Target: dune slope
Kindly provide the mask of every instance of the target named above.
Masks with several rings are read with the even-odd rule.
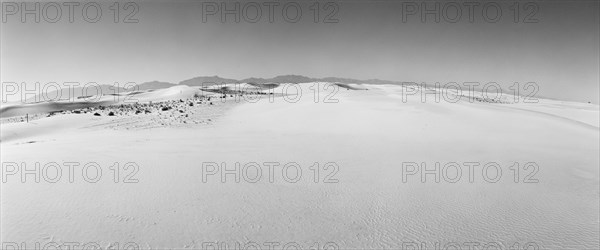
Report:
[[[243,101],[216,120],[213,126],[135,130],[114,130],[92,125],[107,119],[87,116],[67,116],[44,119],[34,124],[9,124],[1,130],[16,133],[40,129],[44,131],[1,142],[2,162],[25,162],[29,167],[36,162],[62,162],[97,163],[104,170],[98,183],[85,182],[78,174],[73,184],[63,179],[56,183],[19,182],[19,175],[11,176],[2,185],[2,239],[11,242],[100,242],[103,247],[114,242],[134,242],[143,248],[201,248],[203,242],[280,242],[296,242],[306,249],[315,244],[335,243],[341,249],[399,249],[415,242],[433,247],[436,242],[442,245],[454,242],[464,247],[468,242],[497,243],[505,249],[514,245],[534,244],[542,249],[593,249],[598,247],[599,221],[599,125],[589,122],[599,118],[597,105],[581,107],[558,102],[535,104],[454,103],[422,103],[418,97],[402,102],[396,86],[369,85],[369,91],[340,90],[325,104],[326,90],[316,98],[307,85],[302,85],[303,96],[295,103],[278,96],[271,102],[265,97],[255,103]],[[485,179],[477,167],[472,183],[466,171],[456,183],[448,182],[456,174],[443,175],[438,183],[431,174],[422,182],[420,174],[404,176],[403,164],[413,162],[434,168],[436,163],[497,163],[502,172],[496,183]],[[270,182],[266,166],[262,177],[254,184],[245,179],[255,177],[254,171],[235,182],[235,175],[207,175],[203,163],[223,163],[230,169],[251,162],[297,163],[303,173],[295,183],[283,178],[281,166],[275,168],[274,180]],[[116,184],[110,167],[116,162],[122,164],[133,162],[139,167],[134,176],[138,183],[123,183],[124,174]],[[531,161],[540,168],[534,173],[522,167]],[[521,173],[516,177],[510,167],[519,162]],[[319,176],[310,167],[319,162]]]

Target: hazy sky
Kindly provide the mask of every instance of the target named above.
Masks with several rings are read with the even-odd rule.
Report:
[[[404,15],[413,1],[336,1],[325,10],[326,1],[320,1],[319,22],[314,23],[314,1],[300,1],[301,15],[297,23],[288,22],[282,17],[284,1],[274,8],[273,23],[269,22],[269,8],[261,2],[261,19],[252,24],[242,16],[237,24],[231,14],[222,24],[220,10],[214,15],[207,15],[203,23],[203,13],[214,2],[204,1],[136,2],[140,9],[134,17],[139,23],[122,23],[123,18],[134,8],[123,9],[122,3],[118,23],[114,23],[114,13],[108,3],[101,5],[102,15],[96,23],[86,22],[81,15],[84,2],[74,8],[74,23],[69,23],[68,6],[62,6],[62,15],[56,23],[48,23],[42,15],[36,24],[33,15],[26,16],[26,22],[21,22],[21,12],[7,16],[1,27],[1,82],[95,82],[99,83],[161,81],[177,82],[197,76],[216,75],[229,78],[268,77],[284,74],[295,74],[317,77],[335,76],[362,79],[374,78],[398,81],[433,82],[497,82],[505,87],[516,83],[536,82],[540,87],[538,95],[570,100],[599,102],[599,1],[556,1],[534,2],[539,10],[520,1],[518,23],[514,23],[513,1],[500,1],[502,14],[496,24],[482,18],[482,3],[474,8],[473,22],[469,22],[468,7],[460,3],[462,17],[455,23],[449,23],[442,15],[438,24],[430,14],[422,24],[420,11],[413,15]],[[256,9],[239,0],[241,15],[245,6],[248,19],[256,17]],[[333,17],[338,23],[323,23],[324,17],[335,9],[331,6],[337,6],[338,10]],[[452,19],[455,15],[455,8],[439,1]],[[53,6],[48,6],[46,17],[52,19],[56,12]],[[524,23],[525,16],[531,13],[538,23]],[[288,5],[289,19],[295,17],[294,5]],[[9,14],[13,8],[3,3],[3,14]],[[489,17],[493,19],[496,9],[488,8]],[[91,18],[95,16],[94,8],[87,8]],[[226,7],[233,9],[235,1],[228,1]],[[431,9],[435,2],[428,2]]]

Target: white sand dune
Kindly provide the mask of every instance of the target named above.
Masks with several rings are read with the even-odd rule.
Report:
[[[339,83],[335,83],[335,85],[340,86],[338,87],[344,88],[348,90],[352,89],[353,90],[367,90],[369,89],[359,84],[351,84]]]
[[[265,97],[255,103],[243,102],[215,118],[214,125],[135,130],[116,130],[96,125],[122,118],[96,117],[88,115],[66,115],[41,119],[31,123],[2,124],[2,162],[24,162],[30,166],[37,162],[78,162],[82,164],[96,161],[104,171],[98,183],[87,183],[77,174],[74,183],[69,183],[65,173],[58,183],[19,182],[19,175],[9,176],[1,188],[2,236],[4,242],[25,242],[32,247],[35,242],[98,242],[104,247],[114,242],[134,242],[144,249],[185,248],[201,249],[203,242],[281,242],[298,242],[305,250],[316,243],[334,242],[341,249],[399,249],[411,242],[424,243],[432,250],[434,243],[458,243],[465,249],[468,242],[488,243],[497,242],[507,249],[515,244],[533,243],[543,249],[599,249],[599,153],[598,105],[570,103],[548,100],[535,104],[502,104],[461,101],[456,103],[421,102],[418,96],[402,103],[400,87],[389,85],[369,85],[369,91],[354,91],[341,88],[333,97],[338,103],[322,102],[332,89],[322,91],[316,103],[309,84],[302,84],[302,97],[294,104],[279,96],[272,101]],[[435,162],[497,162],[504,173],[497,183],[484,182],[479,174],[471,184],[464,175],[458,183],[422,181],[417,174],[403,183],[402,162],[424,162],[432,169]],[[303,172],[300,181],[293,183],[282,180],[280,167],[272,184],[265,175],[258,183],[228,181],[222,184],[220,175],[208,176],[208,182],[203,182],[202,162],[224,162],[232,169],[235,163],[261,162],[298,163]],[[177,99],[195,94],[191,88],[177,87],[135,95],[141,101]],[[139,170],[134,176],[139,183],[115,183],[110,168],[116,162],[137,164]],[[536,162],[540,169],[534,176],[538,183],[521,183],[529,171],[522,172],[517,184],[509,167],[516,163]],[[333,172],[322,169],[317,184],[309,167],[316,163],[334,162],[339,168],[333,177],[338,183],[323,183],[323,179]]]
[[[154,90],[150,92],[144,92],[131,97],[129,101],[138,102],[142,102],[174,100],[190,98],[196,94],[200,94],[201,92],[199,88],[186,86],[187,85],[178,85],[180,86],[169,87],[171,88],[160,89]]]
[[[185,99],[190,98],[197,94],[200,95],[214,95],[214,93],[204,92],[197,88],[184,85],[179,85],[168,88],[160,89],[151,89],[143,91],[125,92],[117,94],[107,94],[90,96],[83,98],[79,98],[72,100],[68,97],[58,101],[15,103],[15,102],[2,105],[0,109],[0,117],[5,117],[20,116],[28,114],[46,113],[56,111],[78,109],[103,105],[103,106],[125,104],[140,102],[141,103],[147,103],[152,101],[157,102],[171,100]]]

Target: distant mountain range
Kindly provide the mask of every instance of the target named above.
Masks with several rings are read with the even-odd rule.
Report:
[[[377,79],[364,80],[360,80],[348,78],[331,77],[319,78],[314,78],[298,75],[281,75],[271,78],[257,78],[253,77],[239,80],[219,77],[220,76],[204,76],[196,77],[179,82],[178,85],[197,86],[208,86],[221,84],[242,83],[292,83],[323,82],[359,83],[368,84],[401,84],[401,82],[397,82]],[[146,82],[139,85],[139,90],[167,88],[178,84],[173,83],[155,81],[150,82]]]
[[[141,90],[140,91],[144,90],[153,89],[157,89],[168,88],[174,86],[175,84],[167,82],[151,81],[153,82],[146,82],[139,85],[137,90]]]

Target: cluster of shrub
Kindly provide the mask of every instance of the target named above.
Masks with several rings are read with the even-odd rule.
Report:
[[[76,109],[68,111],[58,111],[52,112],[47,116],[51,116],[59,113],[62,114],[84,114],[91,113],[95,116],[101,116],[105,114],[108,116],[127,115],[134,114],[136,115],[141,114],[148,114],[156,112],[173,110],[174,109],[178,109],[180,113],[185,113],[186,106],[191,107],[191,106],[204,104],[213,105],[211,101],[211,97],[201,96],[194,96],[193,98],[164,101],[160,102],[138,103],[123,104],[106,106],[103,105],[91,107]],[[222,96],[218,98],[223,98]]]

